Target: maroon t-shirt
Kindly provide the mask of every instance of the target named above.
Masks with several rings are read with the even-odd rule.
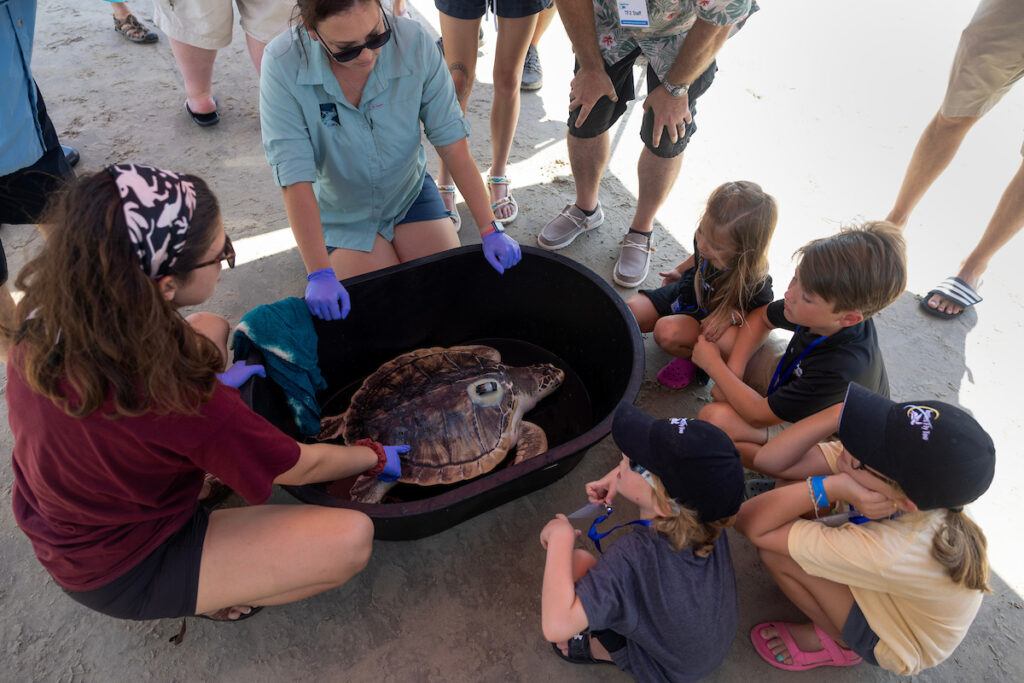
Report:
[[[7,365],[9,419],[15,442],[12,456],[14,472],[13,505],[16,521],[31,540],[38,559],[60,585],[75,592],[99,588],[129,571],[188,521],[195,511],[205,471],[215,475],[253,505],[268,499],[274,478],[297,464],[299,445],[244,405],[237,390],[218,384],[214,394],[197,415],[145,415],[112,419],[104,408],[84,418],[71,418],[49,399],[30,390],[14,361]]]

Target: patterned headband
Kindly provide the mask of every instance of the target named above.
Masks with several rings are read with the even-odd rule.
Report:
[[[142,270],[150,278],[157,279],[170,273],[186,242],[186,236],[195,210],[196,198],[194,183],[180,179],[178,174],[149,166],[133,164],[118,164],[107,167],[117,186],[129,236],[138,256]]]

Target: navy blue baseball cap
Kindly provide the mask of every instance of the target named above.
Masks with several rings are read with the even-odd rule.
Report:
[[[711,522],[737,514],[744,497],[744,472],[739,455],[729,437],[720,429],[705,421],[685,418],[657,419],[628,403],[622,402],[614,414],[612,429],[613,439],[626,456],[657,476],[664,485],[668,495],[684,506],[695,510],[701,522]]]
[[[971,415],[959,407],[933,400],[918,400],[896,403],[854,383],[850,383],[839,424],[839,436],[845,449],[858,460],[897,483],[907,496],[921,510],[961,507],[977,499],[988,489],[994,477],[995,451],[992,439]]]

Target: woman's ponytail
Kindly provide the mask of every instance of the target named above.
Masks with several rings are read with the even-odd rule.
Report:
[[[946,518],[942,526],[937,530],[933,539],[932,554],[935,559],[946,568],[953,581],[970,589],[991,592],[988,582],[989,576],[989,568],[987,558],[987,540],[979,526],[959,509],[949,509],[946,513]]]

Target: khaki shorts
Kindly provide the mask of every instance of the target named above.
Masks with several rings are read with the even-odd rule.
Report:
[[[962,34],[951,71],[947,92],[939,112],[947,117],[980,117],[992,108],[1024,74],[1024,3],[1020,0],[981,0],[973,18]]]
[[[220,49],[228,46],[231,41],[234,21],[233,6],[237,5],[241,28],[249,35],[266,44],[277,35],[287,29],[295,4],[293,0],[154,0],[154,23],[170,38],[193,46],[208,49]]]

